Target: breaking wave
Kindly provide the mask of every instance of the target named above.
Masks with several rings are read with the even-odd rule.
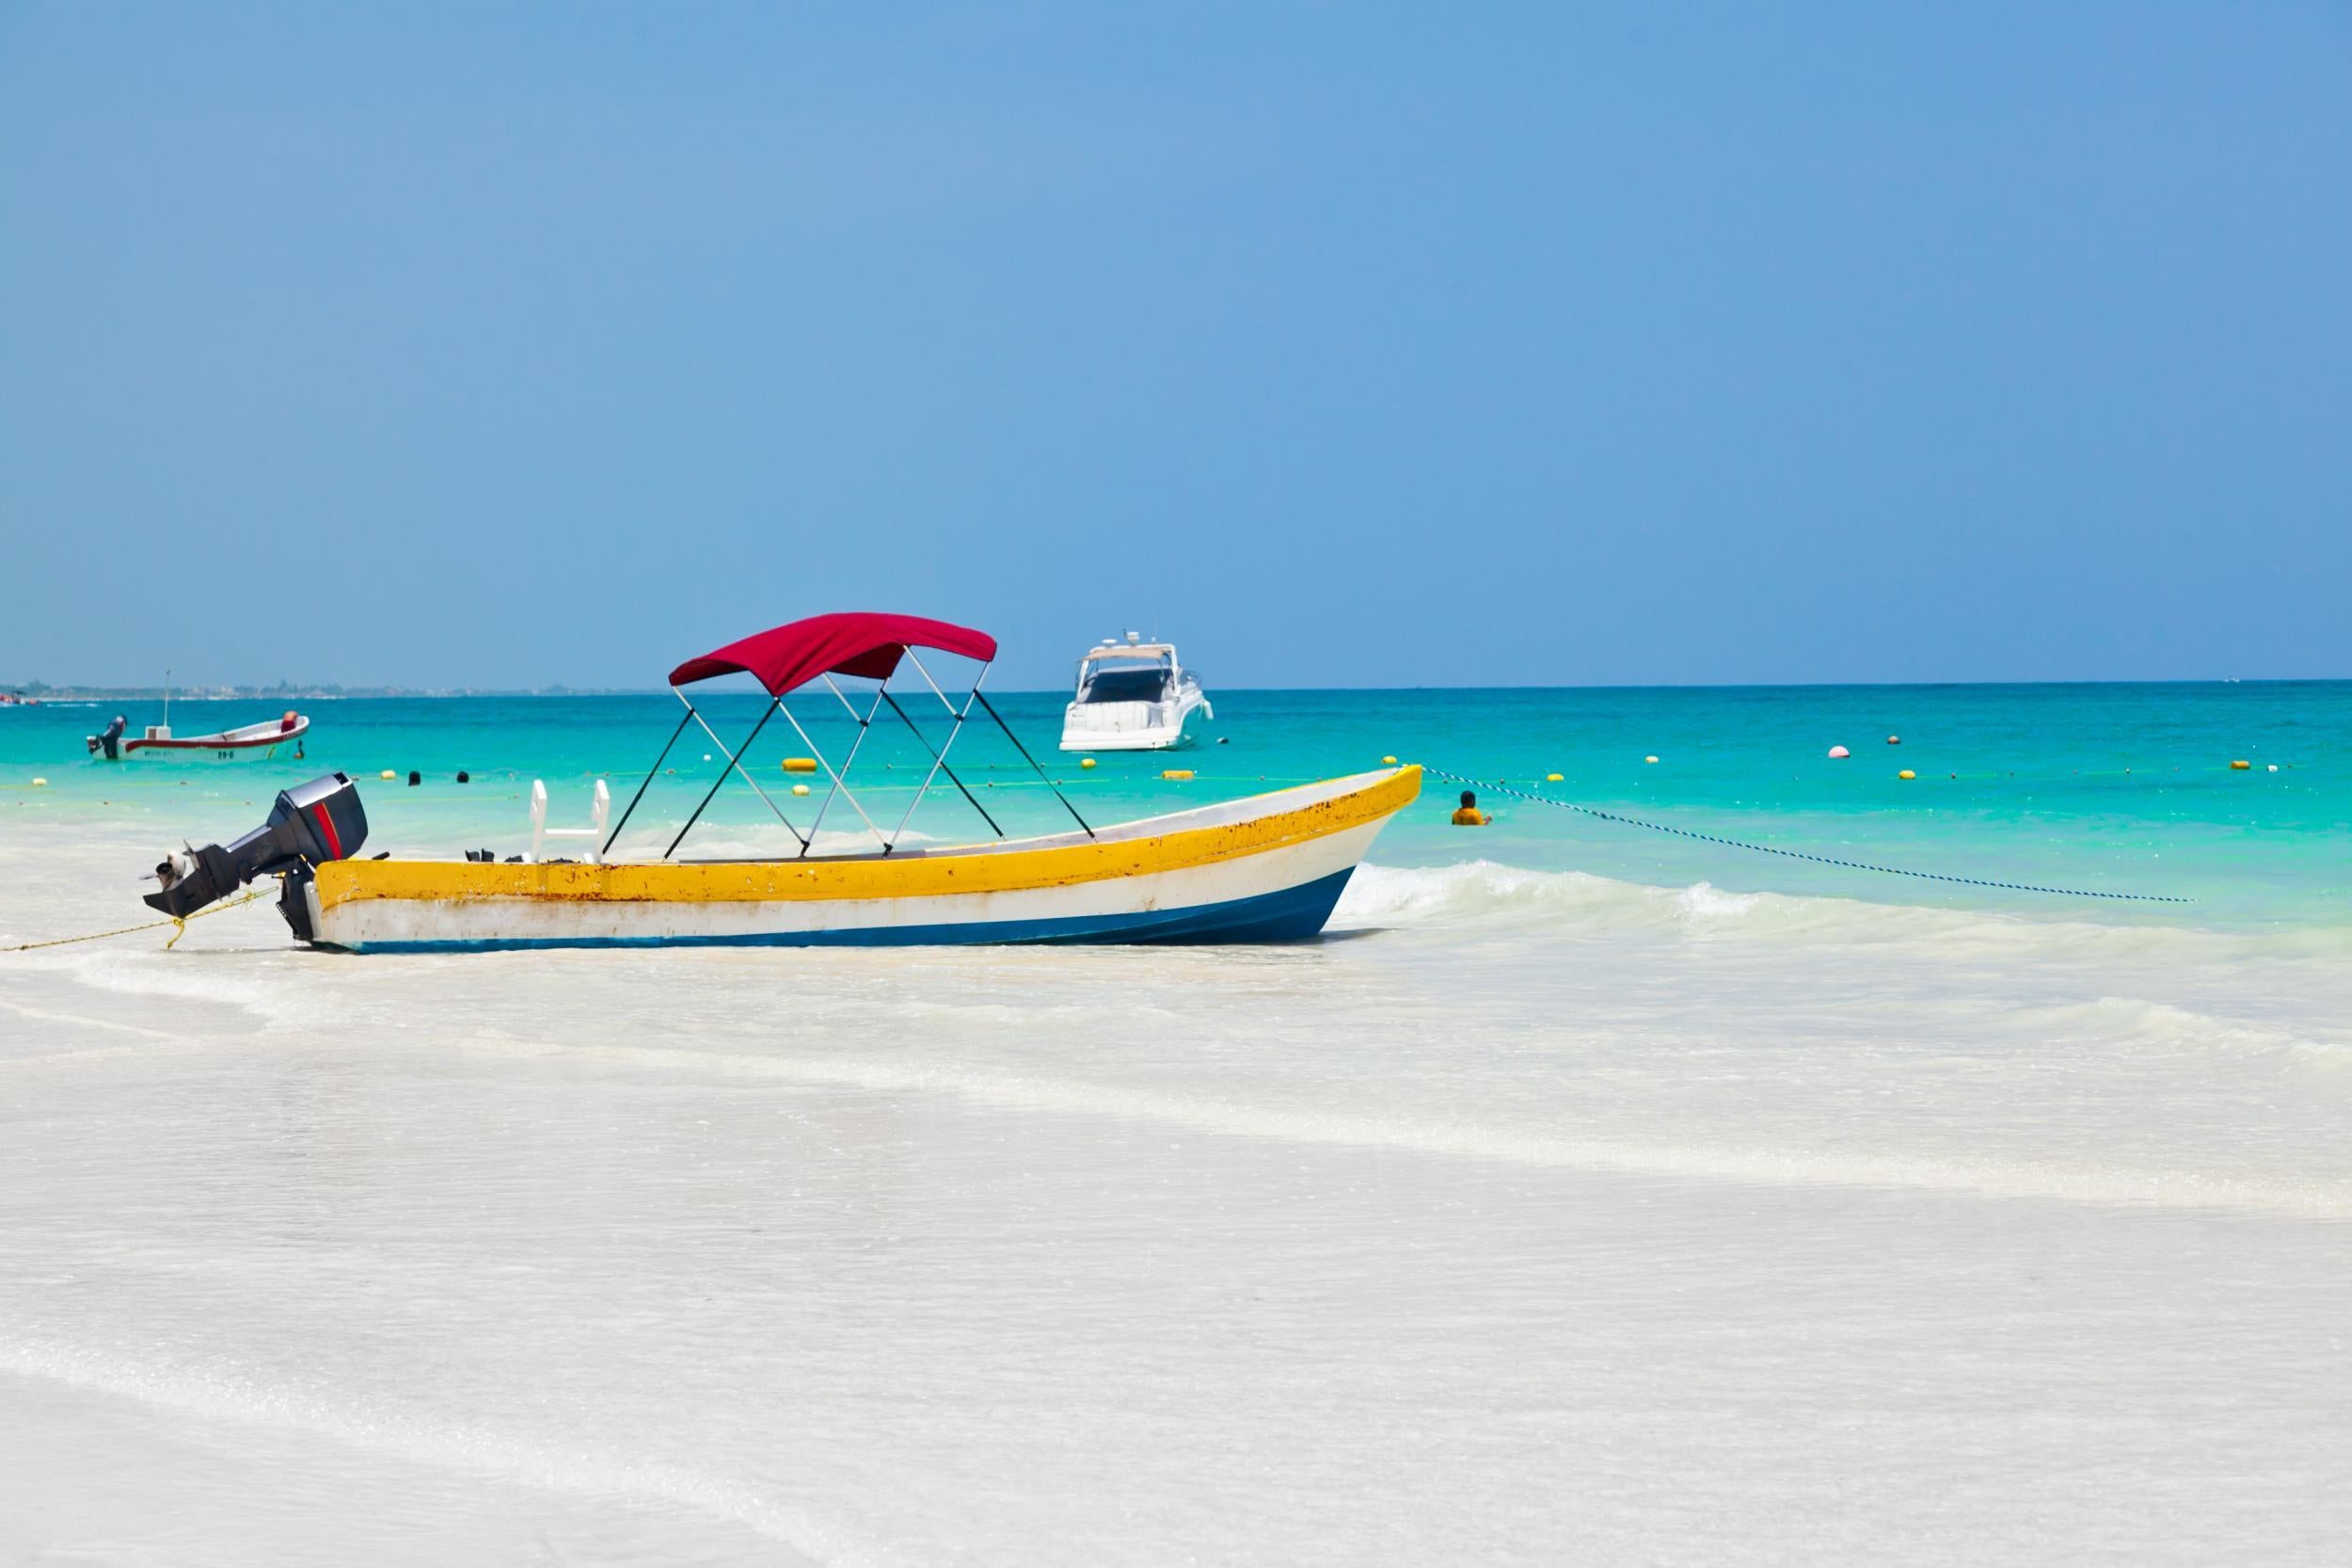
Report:
[[[1832,896],[1728,891],[1703,881],[1680,888],[1656,887],[1576,872],[1534,871],[1481,860],[1431,868],[1359,866],[1335,913],[1335,924],[1345,927],[1544,928],[1562,935],[1645,933],[1662,937],[1797,937],[1857,945],[1923,944],[1947,956],[1993,956],[2003,952],[2123,958],[2175,955],[2201,962],[2310,958],[2341,964],[2352,959],[2352,931],[2324,929],[2235,932],[2141,921],[2112,924],[2078,918],[2081,911],[1994,911],[1876,902]]]
[[[1586,925],[1622,930],[1629,922],[1663,930],[1702,929],[1731,924],[1775,929],[1820,928],[1849,922],[1858,928],[1883,926],[1889,908],[1855,900],[1725,890],[1704,881],[1680,888],[1652,887],[1574,871],[1534,871],[1483,860],[1433,868],[1399,868],[1367,864],[1357,870],[1334,917],[1354,926],[1482,921],[1530,922],[1572,927]],[[1944,920],[1955,918],[1951,911],[1906,910],[1905,913]],[[1961,916],[1956,918],[2001,920],[1999,916]]]
[[[2245,1019],[2231,1019],[2168,1003],[2124,996],[2106,996],[2088,1002],[2021,1011],[2018,1021],[2057,1039],[2156,1053],[2217,1053],[2352,1070],[2352,1035],[2331,1039],[2320,1037],[2314,1031]]]

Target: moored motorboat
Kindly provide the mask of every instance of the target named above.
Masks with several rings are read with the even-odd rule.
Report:
[[[449,951],[567,946],[898,945],[1009,942],[1284,942],[1312,937],[1322,929],[1356,865],[1386,819],[1418,795],[1418,769],[1397,768],[1096,831],[949,848],[755,862],[499,863],[345,859],[320,865],[305,893],[312,942],[358,952]]]
[[[358,953],[567,947],[1296,941],[1318,933],[1379,828],[1419,794],[1419,768],[1391,768],[1108,827],[1090,826],[1041,767],[1036,770],[1077,825],[1074,832],[1009,840],[946,758],[974,710],[998,725],[1033,768],[1037,765],[979,688],[997,645],[985,632],[903,615],[816,616],[742,640],[678,666],[670,680],[686,711],[616,825],[578,861],[356,859],[367,830],[356,785],[338,773],[281,795],[269,823],[242,840],[170,858],[157,870],[164,888],[146,901],[167,913],[184,916],[262,874],[284,878],[281,910],[301,941]],[[719,777],[659,859],[615,862],[605,859],[680,736],[696,722],[725,757]],[[675,860],[676,851],[730,775],[755,790],[797,842],[798,853],[774,859]],[[930,764],[914,800],[887,832],[869,816],[846,779],[884,704],[920,739]],[[759,732],[780,713],[802,738],[829,784],[805,829],[771,800],[740,761]],[[770,698],[741,746],[727,748],[682,688],[732,672],[754,675]],[[999,837],[949,848],[909,844],[905,830],[925,792],[944,777]],[[785,699],[821,680],[857,720],[856,737],[838,769],[818,748]],[[946,711],[946,734],[936,746],[888,689],[904,660]],[[837,855],[815,852],[819,827],[837,801],[862,823],[873,845]],[[959,654],[982,665],[961,703],[949,699],[916,650]],[[875,681],[873,700],[861,711],[834,677]]]
[[[1066,706],[1060,749],[1066,752],[1156,750],[1175,749],[1192,740],[1185,725],[1197,710],[1212,721],[1216,716],[1197,674],[1184,667],[1172,642],[1143,642],[1138,633],[1130,631],[1123,642],[1107,639],[1080,657],[1073,699]]]
[[[119,715],[105,731],[85,737],[88,753],[103,761],[135,758],[193,762],[271,761],[282,756],[299,759],[305,754],[303,741],[310,723],[308,717],[288,709],[279,720],[256,723],[201,736],[175,736],[168,724],[148,725],[137,738],[122,739],[125,723]]]

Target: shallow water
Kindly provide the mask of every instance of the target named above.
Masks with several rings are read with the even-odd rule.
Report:
[[[1427,810],[1398,819],[1380,841],[1383,863],[1434,867],[1473,858],[1677,888],[1694,884],[2068,917],[2246,927],[2352,926],[2352,682],[2169,685],[1214,692],[1218,717],[1183,755],[1103,753],[1091,770],[1057,752],[1059,696],[999,693],[996,705],[1082,812],[1114,821],[1373,767],[1387,754],[1696,832],[1947,877],[2193,900],[2188,907],[2047,897],[1753,854],[1488,794],[1499,819],[1470,848],[1436,806],[1459,787],[1430,778]],[[137,728],[161,717],[159,704],[0,710],[0,831],[31,822],[150,822],[165,837],[241,832],[275,788],[335,768],[365,782],[374,848],[447,855],[468,847],[522,847],[530,781],[547,780],[555,822],[584,823],[595,778],[607,777],[617,818],[681,717],[675,697],[646,696],[354,700],[300,704],[314,719],[307,760],[247,769],[86,761],[80,737],[119,710]],[[989,835],[982,811],[1011,833],[1067,830],[1071,819],[1013,747],[977,711],[949,753],[977,807],[940,779],[912,830],[951,843]],[[716,744],[691,726],[653,780],[624,846],[658,854],[704,798],[721,764]],[[929,755],[885,708],[866,737],[852,785],[882,831],[895,828],[929,767]],[[755,795],[731,781],[681,852],[776,854],[798,847]],[[825,792],[795,801],[779,761],[809,747],[778,718],[747,753],[752,775],[805,830]],[[173,728],[183,736],[273,716],[279,703],[174,703]],[[858,730],[822,689],[794,700],[806,736],[837,760]],[[728,747],[751,731],[761,705],[716,686],[696,691]],[[934,745],[948,733],[938,700],[922,690],[905,705]],[[867,832],[852,807],[835,801],[823,825],[845,847]],[[1196,772],[1187,784],[1159,780],[1171,763]]]
[[[150,936],[0,957],[0,1554],[79,1562],[411,1561],[775,1562],[2330,1560],[2352,1524],[2352,944],[2340,908],[2343,784],[2318,736],[2344,688],[2301,688],[2312,712],[2268,704],[2265,734],[2314,736],[2293,768],[2114,795],[2049,781],[2033,811],[1948,813],[1803,759],[1743,817],[1728,762],[1673,801],[1637,756],[1613,796],[1597,749],[1551,743],[1588,800],[1888,856],[1936,854],[2198,895],[2187,914],[1874,879],[1698,850],[1528,806],[1479,835],[1439,829],[1433,801],[1382,839],[1325,942],[1295,948],[565,953],[358,959],[294,950],[266,903],[195,923],[173,952]],[[258,822],[268,780],[78,773],[0,819],[0,941],[136,920],[134,876],[173,832],[220,837]],[[1389,714],[1322,715],[1337,772],[1390,733],[1511,778],[1540,761],[1523,736],[1422,693]],[[375,848],[516,833],[513,801],[441,782],[370,791]],[[346,721],[314,761],[452,768],[504,724]],[[590,748],[660,713],[536,732],[517,762],[580,793]],[[1173,797],[1132,758],[1082,796],[1117,813]],[[1052,800],[1006,778],[1007,815],[1046,825]],[[1266,739],[1236,693],[1228,757]]]

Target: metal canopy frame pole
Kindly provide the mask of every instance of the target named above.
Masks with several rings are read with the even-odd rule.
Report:
[[[971,692],[967,697],[962,710],[959,710],[932,677],[910,645],[906,650],[908,660],[913,663],[946,711],[960,725],[987,673],[990,664],[984,664],[975,679]]]
[[[829,673],[824,677],[827,685],[859,726],[859,730],[824,801],[820,805],[809,834],[812,844],[835,794],[846,795],[879,840],[883,836],[858,806],[855,797],[847,790],[845,780],[882,705],[882,689],[886,688],[888,676],[882,677],[873,702],[862,717]],[[889,847],[887,841],[883,839],[885,853]]]
[[[892,835],[893,846],[937,775],[943,770],[1000,839],[1004,836],[1003,831],[946,761],[946,753],[959,736],[973,701],[979,696],[979,689],[991,665],[984,663],[961,711],[947,699],[910,646],[905,652],[954,721],[948,737],[933,752],[927,737],[894,697],[887,697],[889,704],[933,758],[933,765]]]
[[[913,663],[949,718],[950,731],[936,749],[888,687],[892,672],[880,677],[872,702],[862,715],[828,670],[822,673],[827,686],[859,728],[839,769],[828,760],[780,693],[772,692],[759,718],[739,746],[730,749],[692,702],[675,685],[671,689],[687,710],[606,841],[608,852],[644,797],[653,779],[690,722],[698,725],[726,758],[725,766],[660,857],[668,860],[705,814],[730,772],[739,774],[800,845],[802,858],[809,857],[821,824],[836,798],[845,799],[888,854],[894,852],[914,813],[937,778],[944,772],[999,839],[1005,832],[946,760],[977,701],[991,716],[1090,838],[1094,833],[991,705],[980,689],[993,661],[983,663],[961,706],[945,693],[910,643],[899,643],[900,655]],[[882,705],[886,703],[912,732],[932,763],[895,828],[885,835],[845,782]],[[802,833],[741,762],[770,721],[780,711],[827,775],[831,785],[806,834]]]
[[[770,704],[764,708],[760,719],[746,737],[739,751],[729,751],[706,721],[702,726],[727,757],[727,764],[693,813],[663,853],[663,860],[668,860],[711,801],[730,772],[739,772],[804,847],[807,843],[739,763],[740,751],[747,751],[781,705],[780,701],[771,695]]]
[[[931,748],[927,738],[893,696],[888,699],[890,705],[933,759],[933,764],[894,832],[893,842],[898,833],[902,833],[915,808],[936,776],[943,770],[998,837],[1004,837],[1003,831],[989,815],[951,768],[946,768],[942,754]]]
[[[833,790],[826,792],[826,804],[833,804],[833,797],[843,796],[866,825],[866,829],[882,841],[882,853],[889,854],[889,839],[882,839],[882,830],[875,827],[875,820],[866,814],[866,806],[859,805],[859,799],[842,784],[842,777],[826,759],[826,750],[809,736],[780,695],[776,700],[776,710],[784,713],[784,721],[793,727],[793,732],[809,750],[809,756],[817,760],[817,766],[826,769],[826,778],[833,780]],[[800,842],[800,856],[807,858],[811,845],[817,843],[817,828],[809,828],[809,837]],[[856,743],[850,743],[849,752],[856,755]],[[866,738],[866,731],[859,731],[859,740]],[[850,715],[856,718],[856,707],[850,707]],[[850,767],[846,761],[841,767]],[[843,704],[850,698],[842,698]]]
[[[980,705],[1052,791],[1090,839],[1097,837],[1095,832],[1032,755],[1015,734],[976,686],[974,693]]]
[[[653,779],[688,724],[695,717],[692,705],[675,687],[673,691],[686,706],[687,711],[657,757],[599,852],[599,859],[608,857],[612,847],[644,797]]]
[[[745,780],[776,817],[793,835],[797,842],[804,842],[802,835],[773,800],[766,795],[749,772],[741,768],[738,753],[730,752],[706,721],[697,712],[694,717],[713,744],[728,755],[730,767],[741,772]],[[745,748],[759,731],[755,727],[752,737],[746,737]],[[764,726],[768,714],[764,713],[760,723]],[[723,782],[726,774],[723,768],[721,777]],[[771,705],[777,700],[771,696]]]

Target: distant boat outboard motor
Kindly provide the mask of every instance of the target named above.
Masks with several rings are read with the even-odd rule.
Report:
[[[308,889],[315,864],[354,856],[364,843],[367,826],[358,788],[346,775],[337,771],[279,793],[266,823],[225,847],[216,844],[170,855],[155,868],[161,890],[144,896],[145,903],[167,915],[183,919],[262,876],[282,875],[285,882],[279,909],[298,941],[310,938]]]
[[[119,760],[119,743],[127,726],[126,717],[118,714],[101,734],[86,736],[86,744],[88,752],[93,757],[103,754],[106,760]]]

